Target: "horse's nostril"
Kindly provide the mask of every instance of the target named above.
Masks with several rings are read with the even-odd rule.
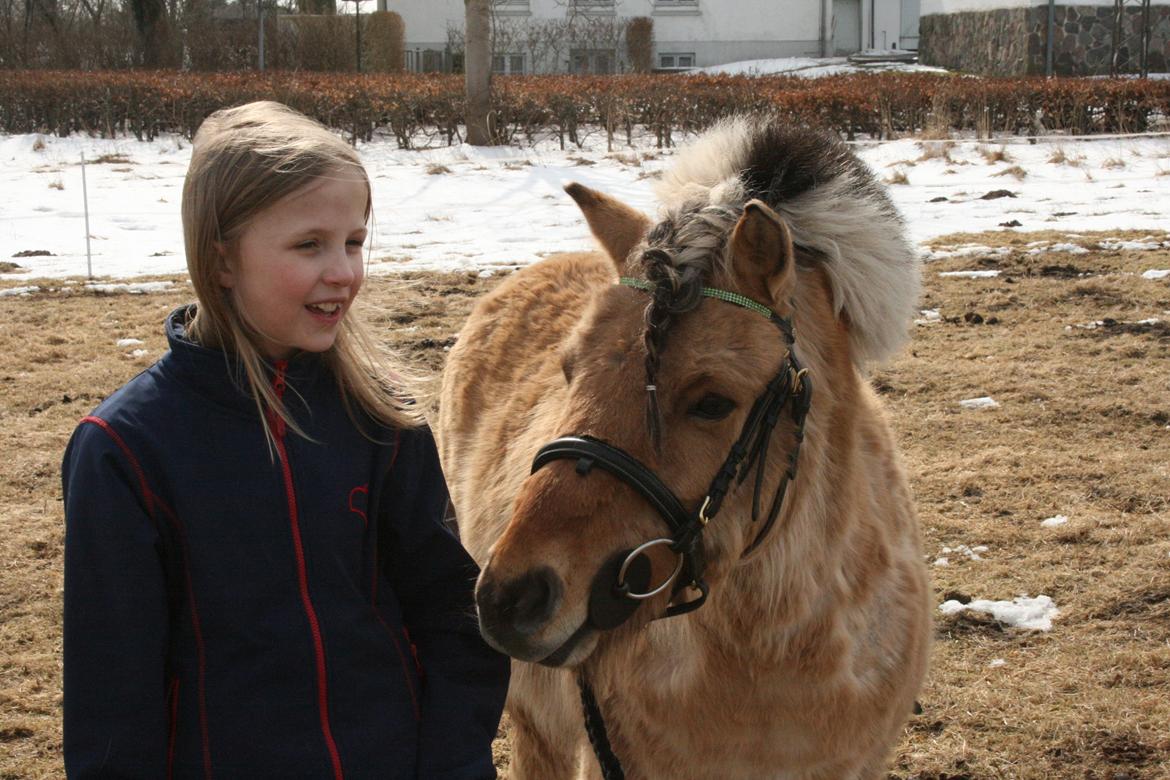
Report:
[[[485,583],[478,595],[479,608],[485,623],[527,637],[539,630],[552,616],[560,605],[564,588],[560,579],[549,567],[540,567],[498,586],[490,582]]]

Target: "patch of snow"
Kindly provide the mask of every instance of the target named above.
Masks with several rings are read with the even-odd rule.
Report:
[[[1007,601],[974,600],[965,605],[955,600],[943,602],[938,609],[945,615],[952,615],[967,611],[974,611],[989,614],[997,621],[1006,625],[1027,630],[1050,631],[1053,619],[1060,613],[1051,598],[1045,595],[1040,595],[1034,598],[1023,596]]]
[[[173,281],[165,280],[166,281],[131,283],[87,283],[84,287],[92,292],[110,294],[115,293],[146,294],[166,292],[170,291],[173,286]]]
[[[1143,272],[1141,275],[1143,279],[1152,280],[1156,280],[1170,277],[1170,269],[1150,269]]]
[[[1105,239],[1098,242],[1098,246],[1102,249],[1114,251],[1119,250],[1142,251],[1147,251],[1165,248],[1170,248],[1170,241],[1132,240],[1125,240]]]
[[[1040,525],[1047,528],[1056,527],[1066,524],[1068,521],[1068,517],[1063,515],[1055,515],[1057,516],[1050,517],[1041,521]]]
[[[927,324],[935,324],[941,322],[941,315],[939,310],[935,309],[920,310],[921,317],[914,320],[914,324],[924,325]]]
[[[1000,404],[991,397],[978,397],[975,398],[960,400],[959,404],[962,408],[969,409],[992,409],[999,408]]]
[[[998,668],[1006,665],[1006,661],[1001,658],[997,658],[988,663],[988,668]]]
[[[145,349],[136,349],[128,353],[128,357],[135,358],[139,358],[149,354],[149,351]]]
[[[940,557],[935,559],[933,565],[937,567],[943,567],[948,566],[950,562],[948,557]]]
[[[985,245],[977,244],[965,244],[953,246],[943,246],[937,249],[928,247],[920,255],[924,262],[960,257],[983,256],[1004,256],[1011,253],[1011,247],[1006,246],[993,248]]]
[[[960,554],[973,561],[978,561],[983,560],[980,553],[985,553],[990,549],[984,545],[970,546],[961,544],[954,547],[944,546],[941,551],[944,555],[956,553]]]
[[[144,344],[144,341],[134,338],[123,338],[116,341],[116,346],[121,348],[133,346],[138,346]]]
[[[812,78],[845,74],[881,71],[946,73],[945,69],[912,63],[896,62],[852,63],[845,57],[819,58],[797,57],[742,61],[692,70],[687,74],[760,76],[769,75],[788,75]]]
[[[1070,254],[1088,254],[1089,250],[1077,244],[1067,243],[1057,243],[1049,245],[1035,248],[1028,251],[1027,254],[1034,255],[1044,253],[1064,252]]]
[[[0,289],[0,297],[28,297],[32,294],[41,291],[39,286],[31,285],[33,286],[22,286],[4,289]]]
[[[964,278],[974,279],[985,278],[990,278],[999,277],[1001,270],[971,270],[967,271],[960,271],[940,272],[939,277]]]

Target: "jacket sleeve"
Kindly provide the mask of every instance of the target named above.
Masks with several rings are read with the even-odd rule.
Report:
[[[507,691],[510,661],[487,646],[480,636],[474,610],[473,591],[479,569],[442,521],[448,495],[431,432],[425,430],[402,433],[399,452],[385,491],[382,544],[385,572],[398,598],[425,677],[421,707],[418,777],[427,779],[478,780],[496,777],[491,750]]]
[[[64,647],[64,758],[69,778],[165,778],[168,719],[166,713],[165,650],[168,640],[168,605],[160,536],[149,512],[149,499],[132,455],[95,423],[83,421],[68,444],[62,467],[66,529],[65,548]]]

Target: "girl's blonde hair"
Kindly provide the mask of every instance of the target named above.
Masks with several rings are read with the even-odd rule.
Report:
[[[230,248],[256,215],[321,177],[348,170],[358,173],[367,186],[366,218],[371,212],[369,179],[354,149],[322,125],[278,102],[262,101],[214,112],[203,123],[193,139],[193,152],[182,195],[182,218],[188,269],[199,305],[187,326],[189,337],[199,344],[219,348],[235,359],[240,378],[255,401],[267,437],[273,442],[268,409],[296,433],[303,435],[267,377],[265,360],[255,345],[257,334],[218,279],[223,261],[221,249]],[[351,419],[365,431],[354,405],[378,422],[397,427],[414,427],[422,422],[420,411],[407,400],[416,380],[392,353],[375,343],[351,311],[343,320],[335,343],[321,355],[336,379]]]

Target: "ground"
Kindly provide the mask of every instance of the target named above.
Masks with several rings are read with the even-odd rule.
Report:
[[[1094,249],[1087,253],[1028,253],[1033,240],[1067,241],[1065,236],[998,233],[951,237],[950,244],[983,244],[990,252],[938,260],[925,266],[924,314],[906,351],[871,378],[887,402],[917,497],[936,601],[1051,596],[1059,611],[1049,632],[1018,630],[979,613],[938,614],[931,673],[920,697],[923,712],[911,720],[891,759],[891,777],[901,780],[981,780],[985,778],[1149,779],[1170,777],[1170,378],[1170,279],[1142,279],[1143,270],[1170,268],[1170,250]],[[75,421],[165,349],[159,325],[167,312],[191,297],[185,282],[177,278],[170,293],[96,293],[46,280],[32,295],[0,297],[0,450],[6,453],[0,494],[0,779],[60,777],[62,527],[59,461]],[[438,369],[474,299],[499,280],[466,273],[372,278],[366,292],[377,333],[429,369]],[[939,277],[940,271],[999,268],[995,278]],[[999,408],[964,409],[960,400],[993,397]],[[498,763],[507,768],[506,736],[496,743]],[[1101,235],[1076,239],[1084,247],[1099,247]],[[1068,522],[1041,524],[1060,514]],[[126,337],[145,342],[117,346]]]

